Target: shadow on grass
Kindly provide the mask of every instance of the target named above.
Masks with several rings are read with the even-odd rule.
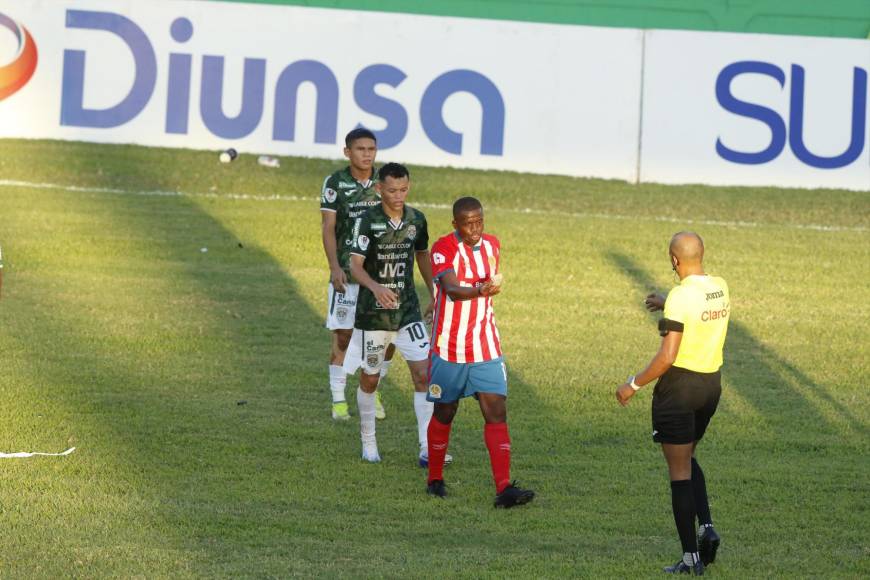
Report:
[[[811,379],[798,368],[772,351],[768,346],[755,339],[744,323],[732,320],[729,324],[728,336],[726,342],[726,354],[730,355],[723,370],[730,384],[772,425],[778,426],[781,431],[794,430],[793,418],[797,416],[813,422],[817,425],[826,425],[830,428],[834,427],[819,409],[797,389],[807,390],[832,408],[842,420],[858,433],[867,434],[868,430],[849,408],[833,398],[824,387]],[[630,277],[643,295],[656,291],[657,285],[653,277],[630,257],[619,252],[611,252],[606,255],[619,272]],[[788,407],[788,412],[776,414],[779,407]],[[651,313],[651,317],[660,315]]]
[[[134,516],[85,519],[71,527],[108,527],[118,544],[142,542],[175,554],[168,563],[143,553],[136,566],[117,551],[111,574],[186,572],[205,575],[260,571],[266,574],[311,572],[298,550],[336,517],[318,504],[360,486],[352,471],[359,468],[357,423],[335,426],[330,418],[325,359],[330,345],[321,314],[312,310],[284,265],[258,244],[255,232],[243,240],[209,214],[207,205],[182,197],[153,198],[131,195],[39,192],[64,205],[63,211],[42,218],[50,230],[63,231],[62,221],[78,212],[77,231],[66,238],[86,264],[81,270],[56,273],[59,287],[22,289],[22,299],[7,305],[20,309],[18,319],[34,330],[13,333],[40,378],[69,416],[79,450],[69,461],[85,463],[110,480],[120,480],[119,494],[128,498]],[[152,150],[127,151],[120,165],[160,167]],[[153,530],[150,537],[126,535],[132,527]],[[171,191],[174,185],[154,179],[156,186]],[[263,568],[251,560],[269,553]],[[316,221],[317,209],[305,207]]]

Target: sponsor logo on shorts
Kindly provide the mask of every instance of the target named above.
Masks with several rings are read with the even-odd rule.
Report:
[[[368,354],[366,359],[368,368],[373,368],[377,366],[379,361],[379,358],[377,354]]]
[[[340,305],[351,306],[356,306],[356,300],[352,298],[348,298],[346,293],[338,293],[336,299],[336,303]]]
[[[442,394],[442,389],[438,384],[433,384],[429,386],[429,393],[430,397],[436,399],[441,398]]]
[[[365,348],[366,353],[377,353],[383,351],[386,347],[382,344],[375,344],[374,341],[368,340],[370,341],[366,341]]]
[[[330,203],[335,202],[337,196],[337,192],[330,188],[326,188],[323,193],[324,200]]]

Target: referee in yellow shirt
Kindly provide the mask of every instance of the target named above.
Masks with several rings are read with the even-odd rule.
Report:
[[[670,473],[673,513],[683,552],[683,558],[664,572],[704,574],[704,566],[714,562],[720,539],[712,524],[703,471],[694,457],[694,451],[717,408],[721,392],[721,378],[722,352],[730,316],[730,298],[727,284],[723,279],[705,274],[702,263],[704,251],[703,240],[694,232],[679,232],[671,239],[669,250],[672,266],[680,279],[680,284],[671,290],[666,300],[662,295],[650,294],[644,302],[651,311],[664,309],[664,318],[658,323],[662,340],[660,348],[649,364],[617,389],[616,398],[624,407],[640,388],[658,379],[654,389],[652,406],[653,440],[661,445]],[[695,531],[695,517],[699,522],[697,537]]]

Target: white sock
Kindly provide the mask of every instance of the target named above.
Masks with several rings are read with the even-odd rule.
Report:
[[[329,380],[333,403],[344,402],[345,400],[346,374],[342,366],[338,365],[329,365]]]
[[[375,439],[376,420],[375,419],[375,393],[367,393],[358,388],[357,393],[357,399],[360,421],[360,432],[363,443],[373,443]]]
[[[390,360],[384,360],[381,367],[379,375],[380,376],[379,380],[379,384],[380,386],[380,381],[386,376],[389,370],[392,361]]]
[[[429,423],[433,414],[434,408],[434,403],[426,401],[426,392],[414,392],[414,407],[418,425],[418,437],[421,451],[428,451],[428,438],[427,434]]]

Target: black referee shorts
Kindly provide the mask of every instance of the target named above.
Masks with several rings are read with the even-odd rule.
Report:
[[[702,438],[712,417],[716,411],[721,393],[721,374],[719,370],[713,373],[700,373],[672,366],[658,381],[654,389],[652,407],[653,440],[658,443],[681,444],[691,443]]]

